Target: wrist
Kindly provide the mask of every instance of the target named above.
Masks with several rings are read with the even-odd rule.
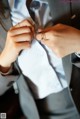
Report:
[[[11,64],[9,64],[5,62],[4,63],[4,59],[3,61],[1,57],[0,58],[0,72],[5,73],[7,73],[9,70],[11,66]]]
[[[11,67],[4,67],[0,65],[0,71],[1,73],[5,73],[9,72],[9,71]]]
[[[0,55],[0,66],[6,68],[11,67],[11,64],[13,63],[8,63],[7,60],[8,59],[2,58]],[[5,59],[5,60],[4,61],[4,59]]]

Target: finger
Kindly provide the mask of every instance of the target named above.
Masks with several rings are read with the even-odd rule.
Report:
[[[43,40],[42,43],[47,46],[49,47],[50,45],[48,40]]]
[[[30,18],[27,19],[29,23],[33,26],[35,25],[35,22]]]
[[[40,41],[44,41],[50,39],[50,33],[46,32],[44,32],[46,33],[42,32],[40,33],[39,33],[35,35],[36,39]]]
[[[18,24],[14,27],[17,27],[28,26],[32,26],[32,23],[28,20],[24,20],[22,21]]]
[[[18,51],[20,51],[24,49],[30,48],[31,44],[28,42],[24,42],[20,43],[16,43],[16,48],[17,46]]]
[[[36,25],[34,23],[32,19],[28,18],[27,21],[25,19],[24,21],[27,25],[28,26],[32,28],[32,31],[34,32],[34,26]],[[26,22],[27,22],[27,23]]]
[[[45,32],[43,33],[50,31],[52,27],[49,27],[44,29],[40,28],[38,29],[37,33],[40,33]]]
[[[32,34],[30,33],[24,33],[26,34],[21,34],[13,37],[13,40],[16,42],[22,42],[27,41],[31,42],[32,38]]]
[[[42,29],[38,29],[38,33],[43,32],[53,31],[55,34],[55,31],[59,30],[64,29],[66,25],[60,24],[56,24],[56,25],[48,27],[49,28]]]
[[[23,20],[23,21],[12,27],[11,29],[20,28],[18,27],[28,26],[32,28],[33,29],[34,29],[34,25],[28,20]]]
[[[22,27],[19,28],[13,29],[10,31],[10,35],[13,36],[21,34],[28,33],[32,32],[31,28],[26,26]]]

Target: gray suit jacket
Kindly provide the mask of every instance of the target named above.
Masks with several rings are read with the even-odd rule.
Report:
[[[8,90],[14,81],[17,81],[18,86],[19,90],[20,101],[24,114],[28,116],[25,117],[32,119],[38,119],[40,118],[38,112],[35,101],[31,93],[27,84],[27,82],[25,82],[24,78],[19,69],[16,62],[12,65],[14,65],[15,72],[13,71],[10,75],[4,76],[3,77],[0,73],[0,95],[1,95],[7,90]],[[72,7],[68,1],[68,3],[62,3],[61,0],[47,0],[49,3],[51,11],[52,17],[53,15],[53,20],[54,24],[58,23],[62,23],[70,25],[71,25],[75,24],[72,22],[75,21],[75,20],[72,21],[71,18],[72,14],[80,15],[78,13],[78,9],[80,9],[79,7],[80,7],[78,3],[73,4],[72,3]],[[65,56],[67,57],[63,58],[63,64],[66,76],[66,81],[67,79],[69,85],[70,82],[72,69],[72,65],[70,56]],[[7,33],[3,28],[1,24],[0,26],[0,52],[2,51],[5,45],[5,42]],[[9,30],[9,29],[12,25],[11,26],[10,14],[8,18],[9,19],[6,19],[2,18],[1,22],[5,24],[6,29]],[[9,14],[9,9],[7,9],[5,15],[8,14]],[[54,100],[58,99],[58,97],[54,95],[54,97],[57,97]],[[62,117],[60,118],[59,119],[64,119],[64,117]],[[7,1],[5,5],[7,5],[8,7]],[[72,8],[72,9],[70,12],[71,6]],[[46,118],[48,117],[44,118],[44,119],[48,119]],[[52,119],[54,119],[52,118],[54,117],[49,118]],[[54,118],[55,119],[58,119],[58,118]],[[74,104],[72,103],[71,103],[72,105]],[[25,103],[28,102],[30,103]],[[6,0],[2,0],[4,1]],[[73,10],[73,14],[72,12]],[[14,74],[16,75],[13,75]],[[56,108],[56,105],[55,106]],[[66,105],[65,106],[66,108]]]
[[[22,109],[27,118],[34,119],[39,119],[38,111],[34,100],[32,95],[28,87],[27,82],[25,82],[23,76],[18,67],[16,61],[13,65],[13,69],[12,73],[6,76],[4,76],[0,74],[0,95],[4,94],[5,92],[6,91],[10,88],[15,81],[17,82],[19,90],[19,97]],[[12,26],[10,16],[9,8],[7,0],[6,1],[4,0],[3,1],[5,4],[6,11],[5,13],[5,17],[9,16],[7,17],[9,18],[4,19],[6,18],[2,18],[1,20],[0,29],[0,52],[2,52],[3,48],[4,48],[7,34],[6,30],[7,32],[11,26]],[[6,31],[4,30],[3,25],[4,24]]]

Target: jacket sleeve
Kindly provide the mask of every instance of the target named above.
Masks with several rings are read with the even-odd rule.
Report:
[[[78,67],[79,69],[80,67],[80,58],[74,53],[72,54],[71,55],[71,60],[72,64]]]
[[[4,74],[0,73],[0,95],[4,94],[12,85],[20,76],[19,69],[16,63],[17,62],[15,62],[12,67],[12,71],[8,74],[6,75],[2,75]]]

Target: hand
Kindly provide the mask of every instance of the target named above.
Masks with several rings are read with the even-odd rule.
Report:
[[[21,50],[29,48],[31,44],[32,39],[34,32],[34,28],[31,22],[27,20],[25,20],[23,21],[15,26],[14,26],[11,28],[10,29],[7,34],[7,38],[6,41],[5,46],[1,54],[0,55],[0,65],[4,67],[10,67],[13,62],[15,61],[18,56],[18,55]]]
[[[57,56],[62,58],[63,57],[74,52],[80,52],[80,32],[79,30],[69,26],[61,24],[57,24],[57,25],[41,30],[40,30],[38,34],[36,34],[36,38],[46,45],[50,48],[52,49],[52,50]]]

